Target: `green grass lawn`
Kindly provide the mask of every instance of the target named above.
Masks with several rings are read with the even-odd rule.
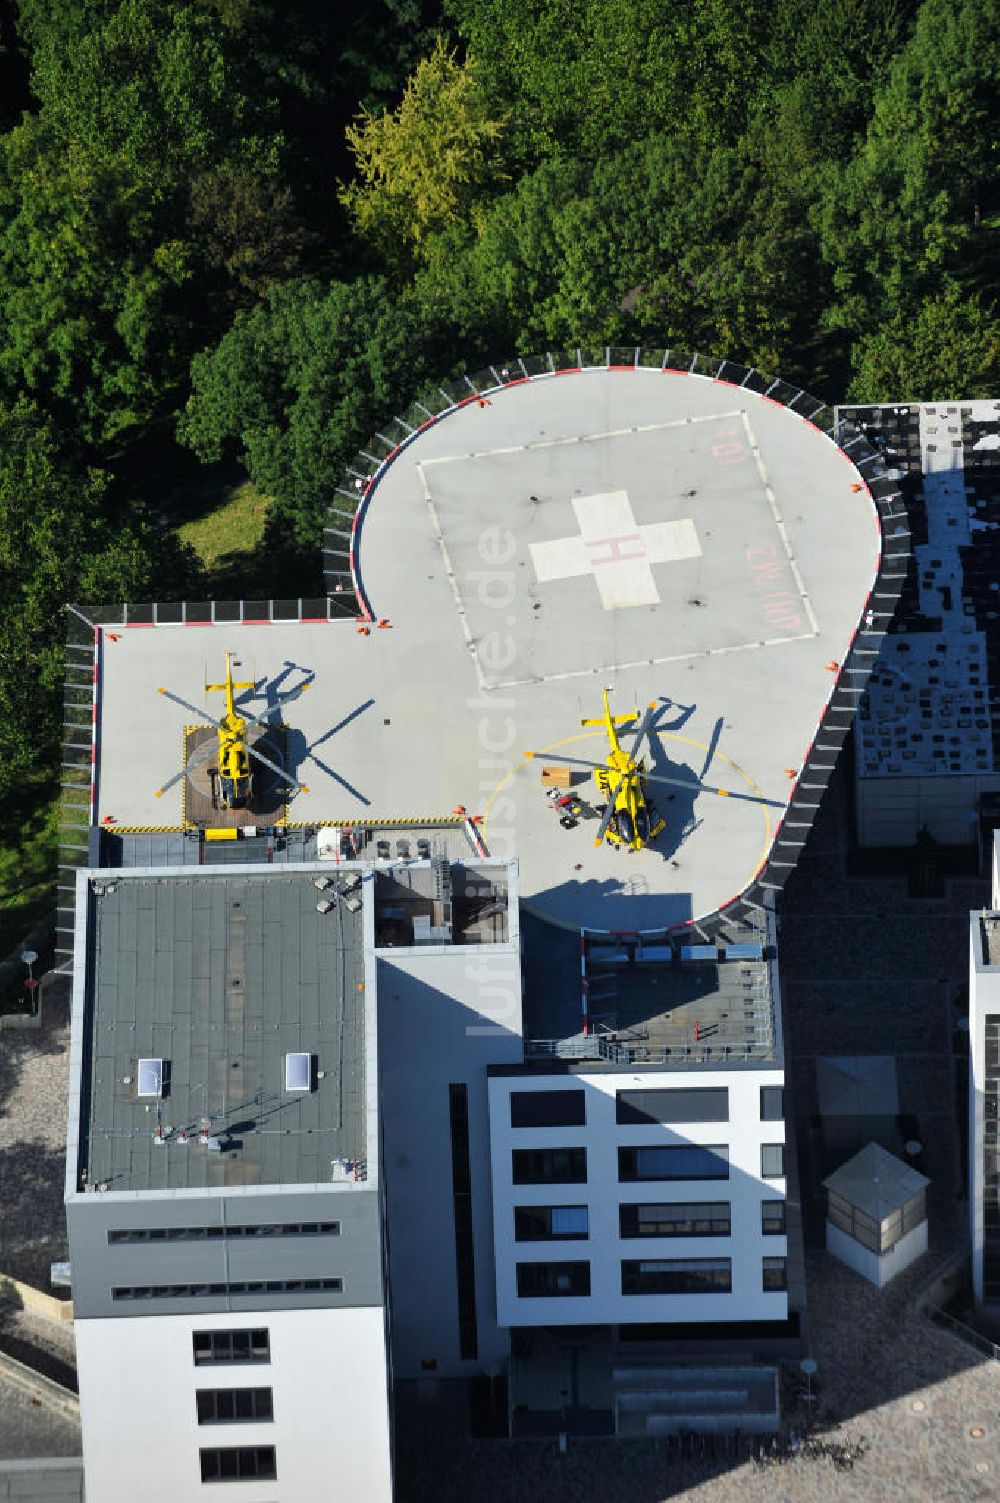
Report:
[[[258,490],[252,481],[247,480],[229,488],[219,505],[209,513],[180,525],[177,530],[181,541],[192,547],[210,573],[235,573],[242,555],[252,555],[262,541],[270,499]]]
[[[321,543],[306,547],[290,540],[271,514],[271,498],[251,481],[229,471],[229,478],[214,477],[211,484],[189,485],[187,495],[174,495],[171,509],[163,513],[167,525],[175,525],[179,539],[193,549],[205,568],[204,597],[216,600],[266,599],[323,594]],[[197,509],[185,517],[182,502]]]

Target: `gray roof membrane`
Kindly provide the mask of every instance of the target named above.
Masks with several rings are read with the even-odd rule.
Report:
[[[782,1063],[782,1045],[772,978],[773,957],[772,936],[764,914],[756,925],[730,926],[727,943],[700,944],[692,933],[689,942],[672,946],[645,944],[640,937],[628,937],[613,946],[589,942],[585,948],[585,971],[581,973],[579,943],[529,919],[523,926],[526,981],[524,1004],[526,1059],[596,1060],[615,1065],[726,1066]],[[587,1015],[583,1033],[584,977]]]
[[[350,913],[341,902],[321,914],[314,873],[284,869],[267,876],[242,874],[236,867],[223,872],[162,876],[116,874],[96,884],[86,1001],[89,1056],[85,1064],[80,1168],[89,1183],[120,1191],[329,1182],[333,1161],[365,1157],[364,967],[361,911]],[[311,1089],[298,1093],[285,1090],[285,1055],[295,1051],[311,1055]],[[163,1098],[138,1097],[140,1057],[163,1060]],[[216,1147],[198,1141],[203,1120]]]

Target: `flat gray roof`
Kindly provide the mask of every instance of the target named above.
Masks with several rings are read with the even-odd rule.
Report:
[[[350,913],[342,902],[320,914],[314,871],[276,870],[273,875],[248,874],[233,867],[178,875],[99,874],[92,882],[92,933],[86,982],[80,1166],[89,1181],[119,1191],[330,1182],[332,1161],[366,1156],[364,952],[361,911]],[[162,1100],[137,1095],[139,1058],[164,1060],[165,1089]],[[293,1051],[312,1055],[312,1090],[285,1091],[285,1055]],[[197,1142],[203,1117],[221,1149],[212,1151]],[[158,1119],[168,1142],[155,1142]]]
[[[610,1064],[665,1064],[690,1067],[780,1063],[783,1056],[774,980],[773,937],[765,914],[757,924],[730,925],[728,942],[680,944],[671,948],[630,941],[618,945],[586,944],[582,972],[579,944],[572,936],[554,938],[547,926],[523,924],[526,987],[524,1001],[525,1056],[527,1060],[600,1060]],[[586,979],[587,1031],[583,1034],[582,977]]]

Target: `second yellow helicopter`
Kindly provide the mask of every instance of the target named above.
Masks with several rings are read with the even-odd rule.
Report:
[[[611,689],[606,687],[603,692],[604,712],[601,718],[580,720],[583,727],[601,726],[608,736],[609,750],[604,763],[546,752],[525,752],[527,757],[589,769],[606,803],[594,843],[599,846],[606,842],[636,853],[651,843],[666,827],[666,822],[646,795],[646,783],[660,783],[692,793],[707,793],[722,797],[731,797],[730,790],[706,784],[695,777],[682,778],[650,773],[639,753],[642,745],[651,732],[659,702],[650,702],[641,718],[638,710],[622,715],[612,715],[608,699]],[[621,745],[617,727],[635,728],[630,752]]]

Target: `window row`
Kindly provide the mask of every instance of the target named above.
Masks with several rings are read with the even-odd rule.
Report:
[[[618,1091],[615,1098],[616,1122],[621,1125],[697,1122],[727,1122],[729,1118],[729,1088],[712,1086]],[[510,1123],[513,1128],[542,1128],[586,1125],[586,1094],[583,1089],[567,1088],[529,1091],[512,1091],[510,1097]],[[762,1086],[760,1090],[760,1120],[765,1121],[781,1121],[784,1115],[782,1086]]]
[[[268,1387],[197,1390],[196,1397],[198,1424],[268,1422],[273,1420],[272,1388]]]
[[[704,1145],[688,1143],[680,1145],[632,1146],[618,1148],[618,1176],[620,1183],[660,1180],[728,1180],[730,1176],[729,1145]],[[536,1184],[584,1183],[588,1180],[586,1148],[575,1147],[512,1149],[512,1178],[515,1185]],[[781,1178],[785,1176],[785,1144],[761,1144],[760,1172],[761,1178]]]
[[[289,1236],[340,1235],[340,1221],[252,1224],[237,1226],[180,1226],[165,1228],[124,1228],[107,1230],[107,1242],[112,1245],[169,1241],[217,1240],[224,1239]]]
[[[204,1483],[254,1479],[275,1480],[277,1476],[275,1447],[271,1446],[251,1446],[247,1447],[201,1448],[200,1454],[201,1479]]]
[[[620,1267],[621,1291],[623,1296],[731,1293],[732,1289],[732,1260],[728,1258],[622,1260]],[[582,1261],[518,1263],[515,1268],[518,1297],[588,1297],[591,1292],[590,1262]],[[761,1266],[761,1288],[765,1293],[787,1289],[787,1260],[783,1257],[765,1257]]]
[[[245,1329],[225,1329],[192,1332],[193,1356],[195,1365],[208,1365],[238,1363],[270,1363],[269,1332],[266,1328],[249,1328]]]
[[[622,1238],[653,1237],[729,1237],[732,1233],[731,1202],[681,1202],[620,1204],[619,1209],[619,1233]],[[515,1241],[587,1239],[589,1232],[589,1213],[586,1205],[564,1205],[560,1206],[515,1206],[514,1211]],[[785,1235],[785,1201],[761,1201],[761,1230],[763,1235]]]
[[[235,1281],[220,1283],[196,1283],[147,1286],[112,1286],[112,1299],[116,1301],[167,1298],[189,1298],[218,1297],[232,1295],[331,1292],[343,1292],[343,1279],[329,1278]]]
[[[881,1222],[870,1217],[833,1192],[829,1192],[827,1215],[829,1222],[868,1249],[880,1254],[887,1253],[906,1235],[926,1219],[926,1192],[922,1190],[902,1207],[887,1215]]]

